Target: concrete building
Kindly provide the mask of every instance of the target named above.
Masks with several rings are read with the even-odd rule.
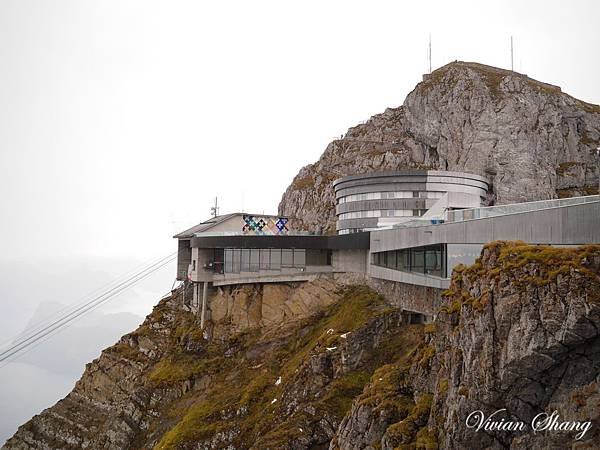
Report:
[[[484,177],[460,172],[434,171],[397,171],[395,172],[383,172],[349,176],[336,180],[333,184],[336,201],[337,230],[339,234],[343,234],[376,229],[416,220],[440,221],[444,219],[446,212],[451,210],[478,207],[484,204],[490,185]]]
[[[177,235],[179,250],[177,278],[193,285],[193,306],[202,313],[203,324],[208,287],[239,284],[308,281],[320,276],[358,276],[381,289],[384,283],[401,300],[398,305],[407,310],[429,316],[433,315],[438,307],[442,290],[448,287],[452,270],[457,264],[472,264],[479,255],[484,244],[496,240],[521,240],[530,244],[573,245],[600,243],[600,196],[591,196],[487,207],[480,206],[487,195],[488,183],[481,177],[457,172],[418,171],[373,174],[342,178],[333,183],[336,191],[339,234],[334,236],[317,235],[294,230],[292,223],[285,217],[244,214],[240,213],[215,217]],[[345,218],[347,205],[356,211],[424,211],[422,215]]]

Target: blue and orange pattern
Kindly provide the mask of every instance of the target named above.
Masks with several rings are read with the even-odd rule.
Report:
[[[284,217],[268,217],[247,215],[243,215],[244,224],[242,230],[244,234],[259,235],[278,235],[287,234],[289,230],[288,225],[289,219]]]

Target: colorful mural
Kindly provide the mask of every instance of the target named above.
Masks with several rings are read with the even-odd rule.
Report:
[[[289,219],[284,217],[271,217],[247,215],[243,215],[244,224],[242,230],[244,234],[255,235],[283,235],[289,232],[288,224]]]

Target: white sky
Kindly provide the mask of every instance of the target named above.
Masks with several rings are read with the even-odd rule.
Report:
[[[91,256],[156,256],[176,249],[171,234],[207,217],[214,195],[218,195],[224,213],[237,210],[274,213],[283,192],[301,166],[315,161],[331,139],[369,116],[401,103],[426,70],[427,35],[432,32],[434,68],[458,58],[509,68],[509,35],[515,35],[515,68],[545,82],[559,84],[568,94],[599,104],[600,3],[592,1],[431,2],[335,1],[272,2],[126,1],[53,1],[1,0],[0,13],[0,260],[56,260]]]

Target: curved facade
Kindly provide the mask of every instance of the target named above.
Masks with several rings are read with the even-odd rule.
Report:
[[[460,172],[411,170],[411,171],[384,172],[347,176],[333,182],[336,200],[337,229],[339,234],[344,234],[390,226],[416,219],[439,220],[443,219],[447,210],[478,207],[483,204],[490,185],[484,177],[472,174]]]

